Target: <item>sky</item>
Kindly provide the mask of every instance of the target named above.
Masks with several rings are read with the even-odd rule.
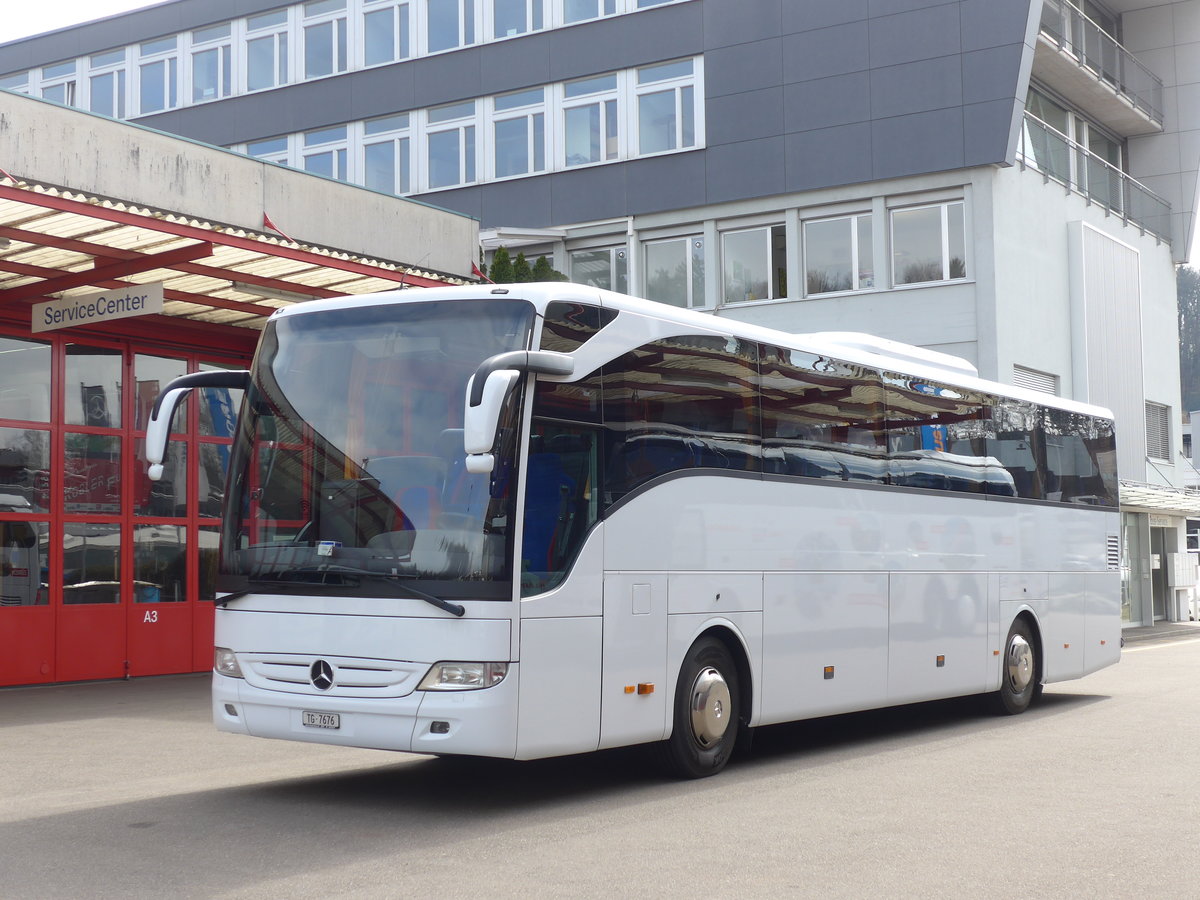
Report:
[[[0,44],[31,35],[38,34],[156,4],[163,0],[6,0],[2,4],[4,9],[0,17]]]

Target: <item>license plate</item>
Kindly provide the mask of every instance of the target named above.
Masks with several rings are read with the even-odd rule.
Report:
[[[303,726],[326,729],[340,729],[340,714],[333,713],[306,711],[302,711],[302,722]]]

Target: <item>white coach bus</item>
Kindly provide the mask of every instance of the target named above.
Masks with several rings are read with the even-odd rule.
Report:
[[[213,713],[219,729],[258,736],[414,752],[530,759],[655,741],[673,770],[692,777],[716,773],[755,726],[938,698],[989,693],[1000,712],[1021,713],[1049,682],[1073,679],[1118,661],[1120,652],[1118,507],[1113,422],[1105,410],[981,380],[964,360],[862,335],[784,333],[577,285],[547,284],[417,290],[297,304],[270,317],[250,372],[183,375],[163,390],[148,435],[148,457],[160,461],[173,409],[191,388],[245,388],[225,498],[217,602]]]

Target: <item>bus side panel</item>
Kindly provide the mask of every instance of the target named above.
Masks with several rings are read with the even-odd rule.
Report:
[[[889,703],[899,704],[983,692],[989,681],[988,621],[988,575],[965,572],[940,573],[890,573],[889,580],[890,626],[889,653]]]
[[[857,573],[767,573],[764,577],[764,632],[761,724],[767,724],[880,706],[887,700],[888,656],[888,575],[877,572]]]
[[[1121,584],[1119,571],[1086,574],[1086,589],[1084,639],[1084,662],[1083,675],[1119,662],[1121,653]]]
[[[1043,629],[1044,684],[1078,678],[1083,675],[1085,650],[1085,576],[1078,574],[1051,573],[1049,577],[1048,602],[1041,624]]]
[[[613,572],[605,573],[604,588],[603,659],[600,748],[607,748],[659,740],[665,736],[666,711],[670,708],[670,695],[663,687],[667,681],[667,577],[665,573]]]
[[[521,654],[517,736],[517,759],[528,759],[590,751],[598,748],[600,725],[602,617],[591,617],[526,619],[521,625]]]

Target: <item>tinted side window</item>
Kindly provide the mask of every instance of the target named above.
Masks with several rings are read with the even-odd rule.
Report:
[[[616,317],[617,312],[589,305],[556,301],[547,305],[540,344],[541,349],[567,353],[573,352]]]
[[[525,511],[520,569],[522,597],[540,593],[560,583],[572,565],[591,527],[598,521],[602,471],[601,408],[601,375],[598,371],[577,382],[559,383],[540,380],[536,381],[525,485]]]
[[[850,481],[883,482],[886,478],[885,442],[882,429],[884,404],[878,371],[799,351],[768,347],[762,350],[761,370],[764,470],[771,473]]]
[[[639,486],[659,476],[694,468],[712,468],[746,471],[759,471],[759,419],[757,389],[757,345],[735,339],[693,335],[660,340],[625,355],[604,367],[605,499],[610,505]]]
[[[972,493],[989,492],[990,470],[995,463],[986,454],[986,438],[991,434],[990,405],[984,395],[904,375],[885,373],[884,378],[889,456],[889,481],[904,486]]]
[[[1047,498],[1069,503],[1105,506],[1115,506],[1117,502],[1116,482],[1115,439],[1111,423],[1105,420],[1061,410],[1045,409],[1044,416],[1047,473],[1046,478]]]
[[[993,407],[994,436],[988,440],[989,455],[995,457],[1011,478],[1015,496],[1030,499],[1046,499],[1046,473],[1045,442],[1041,408],[1030,402],[1008,398],[997,398]]]

